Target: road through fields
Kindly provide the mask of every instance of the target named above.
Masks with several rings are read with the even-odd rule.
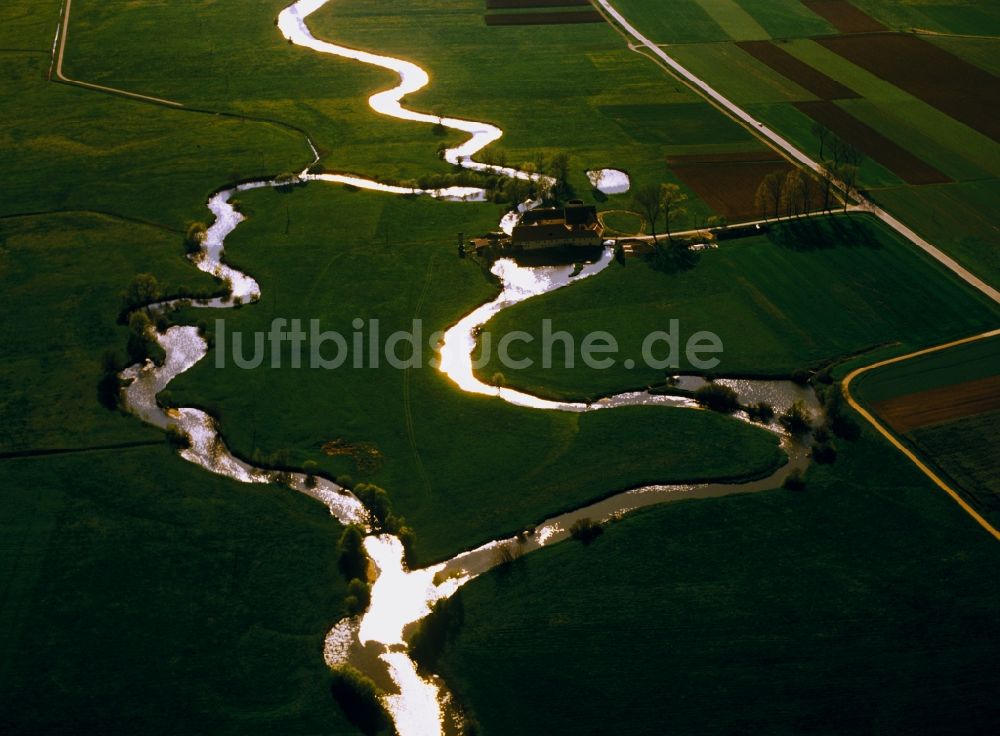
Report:
[[[788,140],[767,126],[710,86],[706,81],[695,75],[638,30],[607,0],[593,0],[625,34],[650,53],[666,68],[719,108],[749,128],[767,143],[787,157],[821,176],[826,175],[823,167]],[[838,182],[838,187],[846,198],[857,200],[863,208],[875,216],[973,287],[994,301],[1000,304],[1000,291],[988,284],[887,212],[866,198]]]

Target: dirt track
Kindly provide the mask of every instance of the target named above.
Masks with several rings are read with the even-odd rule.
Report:
[[[840,138],[850,143],[865,154],[890,170],[909,184],[947,183],[953,180],[917,157],[901,146],[831,102],[825,101],[793,103],[796,108],[832,131]]]

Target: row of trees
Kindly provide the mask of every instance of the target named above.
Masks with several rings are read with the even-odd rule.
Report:
[[[538,179],[534,181],[517,177],[500,176],[493,187],[486,186],[494,191],[494,202],[498,193],[503,197],[502,201],[519,202],[530,196],[546,199],[554,198],[561,199],[569,198],[574,193],[569,183],[570,168],[569,155],[562,151],[549,157],[540,152],[530,161],[519,163],[509,163],[507,153],[502,149],[489,147],[480,154],[481,163],[502,168],[509,168],[531,176],[539,175]]]
[[[654,244],[657,238],[656,227],[658,222],[662,217],[665,223],[665,228],[668,239],[672,242],[671,225],[680,217],[686,214],[687,210],[683,203],[689,198],[676,183],[657,184],[650,184],[637,187],[633,192],[632,199],[633,206],[649,221]]]
[[[755,194],[755,206],[764,219],[786,216],[791,217],[805,215],[814,209],[814,201],[821,191],[823,211],[831,211],[833,204],[833,190],[836,181],[851,191],[856,185],[858,172],[864,157],[856,147],[840,138],[820,123],[814,123],[812,131],[819,141],[819,159],[823,165],[823,174],[818,178],[811,172],[796,168],[786,172],[777,171],[767,174],[760,183]],[[843,204],[846,212],[848,201],[845,196]]]

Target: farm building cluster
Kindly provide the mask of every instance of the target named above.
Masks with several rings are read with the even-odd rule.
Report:
[[[595,205],[584,204],[581,200],[572,200],[563,207],[538,208],[524,212],[509,236],[503,233],[491,233],[472,240],[472,244],[477,251],[489,248],[509,249],[515,251],[526,251],[581,247],[599,247],[603,245],[604,229],[598,219]]]

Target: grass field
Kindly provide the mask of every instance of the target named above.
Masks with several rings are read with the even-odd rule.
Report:
[[[483,27],[483,3],[472,0],[450,3],[406,3],[380,6],[341,0],[317,12],[309,21],[316,35],[335,42],[410,59],[428,70],[432,84],[406,99],[416,109],[489,121],[503,128],[506,136],[496,145],[513,165],[561,152],[570,154],[571,184],[589,198],[585,169],[612,166],[629,171],[635,184],[672,180],[663,156],[712,149],[760,149],[760,144],[747,133],[622,44],[619,36],[607,25]],[[456,135],[437,135],[429,126],[375,116],[366,103],[368,95],[396,83],[394,74],[287,45],[270,23],[284,2],[270,2],[267,14],[254,2],[254,14],[234,32],[229,14],[205,3],[193,8],[175,5],[139,6],[124,2],[99,3],[76,0],[66,72],[81,79],[157,94],[192,105],[277,119],[307,130],[320,147],[325,167],[395,180],[451,170],[436,159],[437,146],[458,144]],[[159,28],[172,27],[184,45],[164,44]],[[691,218],[708,214],[707,208],[692,198]],[[502,49],[504,72],[496,75],[496,54],[483,49]],[[171,68],[169,77],[157,70]],[[563,125],[568,114],[574,125]]]
[[[882,116],[870,116],[869,123],[922,157],[928,155],[922,140],[927,139],[948,150],[948,157],[939,156],[933,163],[958,179],[1000,175],[1000,145],[982,134],[955,120],[928,104],[813,41],[801,40],[787,43],[781,46],[798,58],[830,76],[843,82],[858,93],[870,104],[878,107]],[[911,129],[921,134],[922,139],[900,134],[897,118],[902,118]],[[853,101],[841,103],[847,110],[861,103]]]
[[[301,135],[274,125],[175,110],[44,81],[49,62],[47,53],[4,53],[5,74],[0,84],[0,94],[5,106],[5,125],[1,137],[7,181],[0,205],[0,215],[69,210],[98,210],[182,228],[186,220],[204,217],[203,201],[223,181],[277,172],[296,163],[303,165],[309,161],[309,149]],[[57,3],[51,3],[53,30],[58,10]]]
[[[1000,188],[1000,180],[991,179],[915,188],[889,188],[874,193],[874,198],[931,240],[964,263],[971,264],[977,273],[987,277],[1000,271],[1000,252],[996,249],[997,229],[993,214]]]
[[[0,626],[0,720],[8,734],[108,733],[353,733],[326,691],[321,641],[341,612],[344,587],[337,572],[335,542],[340,530],[320,505],[279,488],[241,486],[203,473],[170,453],[161,433],[99,405],[96,391],[104,351],[124,352],[126,328],[116,325],[121,293],[137,272],[153,272],[166,292],[182,287],[212,292],[219,285],[184,261],[181,228],[212,186],[207,170],[215,165],[253,174],[238,161],[261,129],[272,160],[298,152],[300,141],[292,136],[271,137],[265,128],[190,118],[57,85],[28,83],[22,71],[44,68],[31,57],[8,67],[31,96],[14,103],[4,159],[10,166],[0,225],[0,276],[5,300],[0,319],[0,453],[67,450],[68,454],[0,459],[0,485],[3,489]],[[147,224],[97,212],[70,211],[20,217],[8,215],[22,209],[102,209],[171,226]],[[96,446],[150,443],[147,447],[88,451]],[[205,160],[192,160],[190,150],[199,144]],[[136,159],[150,163],[151,171],[139,170]]]
[[[340,529],[322,506],[285,488],[241,485],[208,474],[178,459],[163,441],[157,447],[0,461],[0,486],[4,489],[0,578],[5,594],[0,607],[0,684],[5,694],[0,711],[5,733],[13,735],[95,733],[354,734],[327,692],[322,650],[325,633],[341,615],[345,587],[336,568],[336,542]]]
[[[973,381],[995,375],[1000,357],[1000,338],[993,338],[969,343],[897,363],[865,374],[854,386],[861,398],[870,403],[883,401],[906,394],[930,390],[968,381]]]
[[[1000,584],[990,572],[1000,561],[997,545],[946,496],[868,431],[831,466],[813,466],[803,493],[779,491],[707,501],[681,502],[643,512],[615,524],[590,546],[566,543],[523,558],[509,573],[491,572],[462,588],[464,623],[439,665],[460,699],[471,705],[486,735],[516,733],[528,724],[539,733],[913,733],[943,732],[974,735],[992,730],[997,718],[995,661],[1000,654],[994,612],[1000,603]]]
[[[323,507],[282,487],[237,485],[181,461],[157,432],[96,402],[101,354],[126,347],[118,295],[137,272],[153,272],[167,291],[216,287],[183,259],[183,232],[189,220],[207,220],[206,196],[233,181],[301,169],[312,158],[305,134],[315,140],[326,168],[393,180],[452,170],[435,155],[460,137],[373,114],[366,98],[396,83],[392,73],[312,53],[284,42],[272,22],[289,0],[138,3],[127,0],[74,0],[64,71],[69,77],[178,101],[182,110],[46,81],[61,0],[10,0],[0,28],[3,194],[0,204],[0,478],[5,512],[0,519],[0,722],[10,734],[355,734],[329,695],[322,637],[345,612],[335,546],[341,529]],[[962,514],[885,447],[867,437],[839,445],[837,464],[812,468],[809,490],[675,505],[626,520],[586,550],[568,543],[531,557],[508,576],[489,575],[467,589],[468,625],[445,661],[449,677],[490,733],[647,730],[667,713],[671,731],[729,731],[788,723],[787,733],[868,723],[961,730],[980,724],[995,687],[996,552]],[[314,459],[328,475],[382,484],[417,535],[416,558],[425,563],[622,488],[644,483],[762,476],[782,461],[774,435],[710,412],[644,408],[577,414],[531,411],[460,393],[434,369],[217,370],[212,355],[170,387],[173,401],[207,408],[236,453],[288,451],[293,466]],[[482,0],[410,0],[393,4],[337,0],[309,20],[318,37],[413,60],[428,69],[432,84],[406,101],[412,108],[496,122],[510,164],[567,151],[576,193],[591,197],[584,169],[612,166],[629,171],[634,185],[675,181],[668,157],[768,151],[752,136],[635,52],[606,24],[487,28]],[[634,261],[538,303],[572,316],[572,330],[620,319],[628,336],[668,316],[724,336],[728,371],[778,373],[891,341],[895,352],[996,324],[996,313],[903,245],[866,225],[852,233],[861,244],[801,250],[810,241],[746,241],[704,254],[694,271],[666,276]],[[288,193],[259,191],[240,196],[248,219],[228,242],[228,258],[261,281],[263,300],[235,311],[183,313],[190,322],[225,318],[228,332],[266,330],[275,317],[312,319],[347,334],[353,318],[379,318],[383,335],[422,319],[425,337],[496,295],[496,283],[471,260],[455,256],[455,236],[494,229],[503,208],[396,198],[315,183]],[[863,94],[850,111],[960,181],[917,190],[871,161],[862,169],[862,181],[906,220],[969,263],[995,268],[993,211],[1000,154],[970,130],[809,41],[794,41],[788,51]],[[728,42],[732,39],[807,38],[834,31],[802,3],[689,0],[670,4],[617,0],[615,4],[663,42],[695,42],[680,52],[794,140],[813,145],[808,119],[786,104],[807,94]],[[989,33],[998,14],[990,7],[858,0],[885,22],[972,33]],[[994,452],[995,435],[967,420],[920,438],[954,477],[990,484],[992,468],[955,452],[980,435],[984,454]],[[538,391],[584,394],[663,378],[615,371],[539,378]],[[935,36],[938,46],[995,73],[987,43]],[[378,450],[370,466],[323,454],[321,443],[339,439]],[[706,203],[691,194],[685,226],[712,214]],[[626,210],[627,197],[609,197],[601,208]],[[527,325],[531,302],[507,315]],[[644,632],[641,640],[606,632]]]
[[[208,293],[220,288],[218,282],[195,269],[183,257],[182,235],[160,228],[116,220],[102,215],[69,213],[42,217],[0,219],[0,280],[4,285],[4,309],[0,311],[0,412],[0,452],[80,448],[131,441],[160,439],[162,433],[102,407],[97,401],[97,386],[102,374],[101,356],[110,349],[124,362],[128,328],[115,323],[121,307],[120,295],[136,273],[154,273],[167,294],[183,286]]]
[[[655,271],[642,261],[628,261],[584,282],[505,310],[483,328],[497,336],[519,328],[535,336],[533,344],[514,344],[512,358],[531,357],[535,365],[520,371],[507,369],[498,363],[496,354],[480,374],[487,378],[502,370],[509,385],[561,395],[594,395],[663,381],[665,373],[642,367],[640,345],[649,332],[668,329],[670,319],[680,320],[681,344],[697,330],[710,330],[720,337],[725,348],[715,374],[783,375],[883,344],[898,342],[900,350],[928,345],[990,328],[996,324],[998,309],[938,270],[908,244],[871,219],[835,219],[839,232],[826,223],[816,232],[770,239],[762,237],[723,242],[717,250],[703,252],[693,269],[671,274]],[[607,330],[620,342],[621,357],[611,369],[563,368],[558,348],[553,369],[542,368],[541,341],[542,319],[552,319],[552,330],[568,330],[579,341],[590,331]],[[637,367],[629,371],[622,362],[627,356],[637,361]]]
[[[295,465],[312,458],[330,473],[379,484],[390,492],[396,509],[417,531],[416,550],[421,561],[437,559],[610,492],[646,482],[732,476],[765,471],[778,459],[774,436],[707,412],[637,408],[580,415],[515,408],[497,399],[464,395],[433,367],[401,371],[391,367],[329,370],[259,369],[216,368],[214,354],[170,385],[173,399],[185,405],[202,405],[221,418],[222,432],[232,447],[243,455],[289,448]],[[323,329],[350,332],[353,318],[378,318],[381,335],[410,328],[412,319],[421,319],[424,337],[447,327],[496,293],[474,262],[458,258],[445,233],[471,229],[480,207],[389,197],[311,184],[288,195],[267,191],[249,193],[242,198],[251,218],[230,237],[230,259],[256,276],[264,293],[262,303],[224,314],[227,333],[268,330],[273,317],[319,319]],[[337,438],[375,445],[384,457],[380,467],[358,469],[349,458],[324,456],[318,446]],[[716,440],[696,456],[689,451],[706,435]],[[349,210],[352,219],[327,218],[325,213]],[[323,238],[317,238],[317,223],[325,222]],[[401,222],[413,223],[408,230],[394,228]],[[393,234],[385,244],[385,225]],[[204,312],[191,318],[212,320]],[[284,235],[286,218],[293,224]]]
[[[751,103],[773,103],[796,100],[815,99],[808,91],[777,73],[735,44],[729,43],[713,43],[709,44],[687,44],[670,47],[670,54],[692,72],[704,78],[712,79],[713,87],[723,92],[734,102],[741,105]]]
[[[911,432],[908,437],[922,452],[923,456],[931,458],[934,464],[979,502],[980,506],[994,524],[1000,522],[1000,456],[1000,434],[997,430],[1000,411],[979,413],[946,423],[919,428]]]
[[[986,70],[996,76],[1000,76],[1000,38],[974,38],[947,36],[928,36],[926,39],[955,55]]]
[[[942,0],[932,3],[926,3],[919,0],[906,0],[902,3],[891,0],[854,0],[854,4],[890,27],[898,30],[923,29],[946,33],[981,35],[997,35],[1000,31],[1000,9],[989,3],[969,3],[962,0]]]

